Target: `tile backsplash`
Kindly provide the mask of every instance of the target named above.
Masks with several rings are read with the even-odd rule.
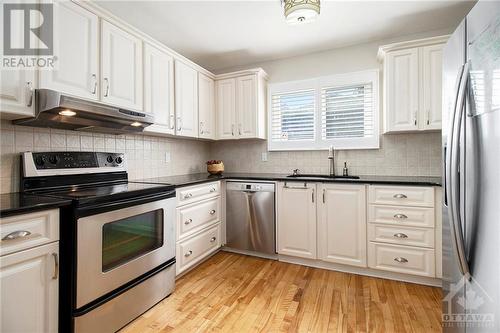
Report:
[[[336,174],[342,174],[343,165],[346,160],[350,175],[382,175],[405,176],[441,176],[441,132],[436,132],[421,134],[403,134],[381,135],[380,140],[380,149],[364,150],[345,150],[337,151],[335,160]],[[212,142],[210,158],[223,160],[227,171],[236,172],[290,173],[294,168],[299,168],[302,173],[329,173],[328,151],[267,152],[267,141],[248,141],[224,142]],[[267,161],[262,161],[262,153],[267,153]]]
[[[209,159],[210,143],[201,141],[184,139],[157,137],[140,134],[134,135],[109,135],[94,133],[89,133],[20,126],[14,126],[8,121],[2,119],[0,131],[0,148],[1,162],[0,189],[1,193],[14,192],[18,190],[20,178],[20,153],[26,151],[92,151],[125,152],[128,165],[129,179],[138,179],[192,173],[205,172],[205,161]],[[166,161],[169,154],[170,161]]]

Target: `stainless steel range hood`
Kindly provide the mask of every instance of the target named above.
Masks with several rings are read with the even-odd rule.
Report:
[[[35,117],[15,120],[13,123],[18,125],[55,128],[59,129],[113,133],[142,132],[144,128],[154,123],[154,116],[141,112],[127,110],[97,102],[71,96],[57,91],[45,89],[37,89],[35,93],[35,101],[36,105]]]

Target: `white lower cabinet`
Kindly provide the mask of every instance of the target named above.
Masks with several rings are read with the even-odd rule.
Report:
[[[311,259],[316,259],[316,183],[285,182],[279,184],[278,188],[277,227],[277,233],[278,237],[277,242],[278,253],[280,254]]]
[[[1,247],[7,249],[16,249],[16,252],[4,251],[0,259],[0,295],[1,301],[0,332],[58,332],[58,326],[59,243],[58,241],[59,225],[58,211],[46,211],[46,216],[54,216],[58,218],[47,220],[46,229],[51,230],[46,233],[47,237],[39,237],[38,232],[43,231],[43,228],[38,228],[40,217],[45,212],[28,214],[0,219],[0,230],[6,226],[10,228],[6,235],[2,235]],[[39,240],[45,240],[45,244],[40,244]],[[4,239],[9,236],[12,239]],[[55,240],[52,236],[56,236]]]
[[[319,258],[325,261],[362,267],[366,267],[367,263],[366,246],[366,189],[365,185],[321,184],[320,191],[322,197],[319,204],[318,235],[318,242]]]
[[[176,274],[178,275],[192,268],[220,248],[222,244],[222,232],[221,227],[222,211],[221,213],[222,202],[220,191],[221,186],[220,182],[211,182],[177,189],[176,228]]]

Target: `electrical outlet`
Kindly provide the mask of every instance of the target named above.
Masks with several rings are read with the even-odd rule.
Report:
[[[266,162],[268,161],[268,156],[267,152],[262,152],[261,159],[261,161]]]
[[[170,163],[171,161],[171,156],[170,152],[166,151],[168,152],[165,152],[165,161],[166,163]]]

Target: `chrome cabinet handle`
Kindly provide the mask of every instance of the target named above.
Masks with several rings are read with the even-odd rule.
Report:
[[[109,93],[109,91],[110,87],[108,78],[104,78],[104,81],[106,85],[106,89],[104,95],[104,97],[108,97]]]
[[[58,254],[56,253],[52,253],[52,254],[54,261],[54,272],[52,278],[53,280],[58,279],[59,269],[59,265]]]
[[[315,195],[315,191],[313,187],[312,189],[312,203],[316,202],[315,201],[314,199]]]
[[[234,124],[232,124],[231,127],[231,135],[234,136],[235,135],[234,132]]]
[[[306,182],[303,183],[303,187],[295,187],[287,185],[287,182],[285,182],[283,188],[292,189],[308,189],[307,184]]]
[[[170,116],[170,129],[175,129],[175,116],[176,115],[172,114]]]
[[[96,74],[92,74],[92,78],[94,82],[94,87],[92,92],[91,93],[95,95],[97,91],[97,78]]]
[[[403,233],[397,233],[393,235],[393,236],[397,238],[401,238],[404,239],[409,237],[405,234]]]
[[[184,198],[187,199],[192,197],[194,195],[191,193],[186,193],[188,194],[184,195]]]
[[[401,263],[406,263],[409,261],[406,258],[402,257],[398,257],[394,258],[394,261]]]
[[[426,113],[427,117],[427,122],[426,120],[427,125],[430,125],[430,110],[428,109]]]
[[[178,127],[177,125],[177,130],[180,131],[182,130],[182,121],[181,117],[178,116],[177,119]]]
[[[213,215],[217,212],[213,209],[212,210],[211,209],[209,213],[211,214],[209,215]]]
[[[27,83],[27,90],[29,95],[28,100],[26,105],[27,107],[31,107],[33,104],[34,91],[31,80],[30,82],[29,80]]]
[[[213,187],[211,188],[210,189],[211,194],[212,193],[216,191],[216,189],[217,188]]]
[[[187,257],[191,256],[193,252],[191,249],[189,252],[188,250],[187,254],[186,252],[184,256]]]
[[[325,194],[325,189],[323,189],[322,194],[322,199],[323,203],[326,203]]]
[[[238,132],[241,137],[242,134],[242,126],[241,122],[238,126]]]
[[[192,219],[189,219],[184,222],[185,225],[190,225],[188,224],[192,223]]]
[[[24,230],[18,230],[20,231],[15,231],[8,234],[4,237],[1,239],[5,241],[9,240],[13,240],[26,237],[32,234],[31,233],[31,232]]]
[[[212,243],[216,241],[216,237],[212,237],[210,240],[211,243],[212,241]]]
[[[393,217],[397,219],[404,219],[408,218],[408,216],[404,214],[395,214]]]
[[[401,199],[405,199],[408,197],[404,194],[396,194],[392,196],[394,197],[392,198]]]
[[[414,125],[417,125],[417,110],[415,110],[414,113]]]
[[[200,122],[200,134],[204,134],[203,126],[203,122],[201,120]]]

